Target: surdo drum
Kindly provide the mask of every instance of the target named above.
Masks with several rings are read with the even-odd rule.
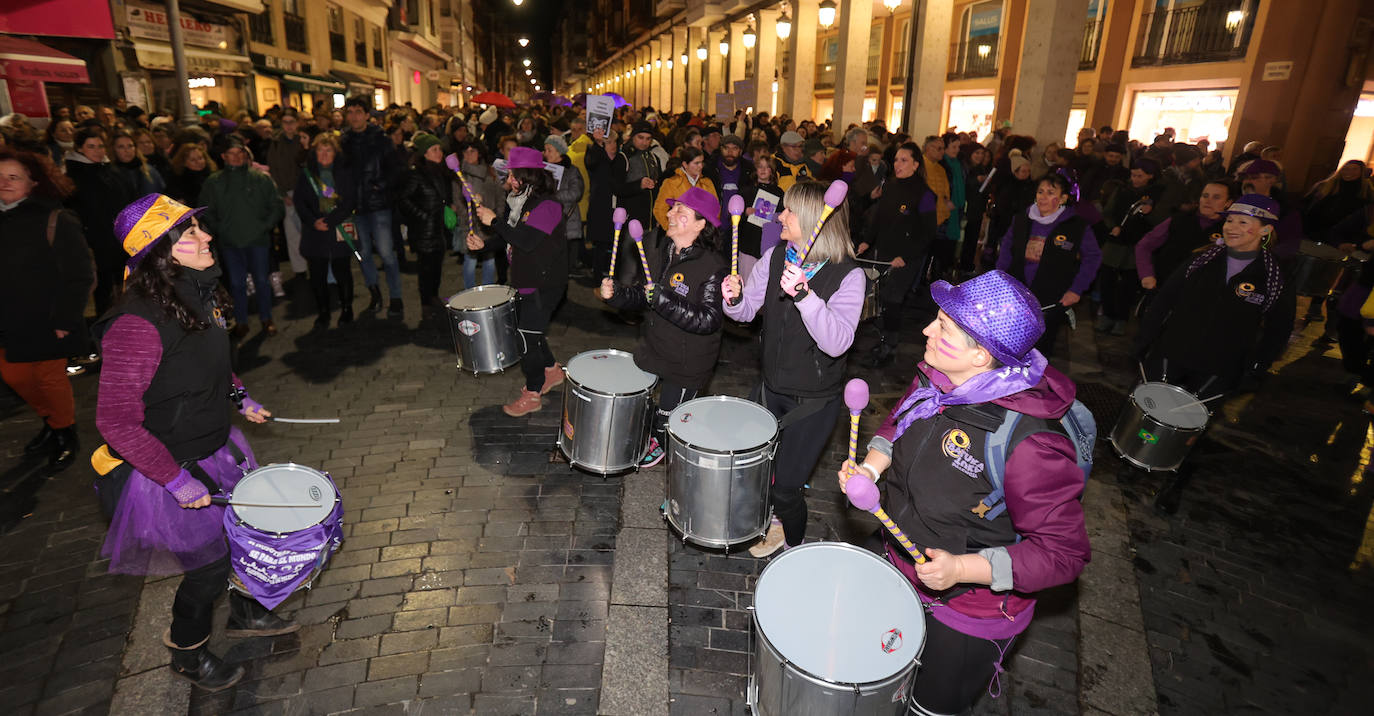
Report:
[[[1358,251],[1351,255],[1346,254],[1336,247],[1331,245],[1304,239],[1301,243],[1299,253],[1294,261],[1293,273],[1298,296],[1326,297],[1337,283],[1343,269],[1358,270],[1359,265],[1370,258],[1368,254]]]
[[[1164,382],[1145,382],[1134,389],[1110,436],[1113,447],[1122,458],[1135,465],[1148,471],[1169,471],[1177,469],[1205,430],[1210,414],[1206,405],[1199,402],[1196,396],[1184,389]]]
[[[471,371],[476,374],[501,372],[518,362],[524,356],[524,343],[518,329],[515,289],[504,285],[484,285],[462,291],[451,298],[447,307],[459,368]]]
[[[771,561],[758,578],[754,596],[752,662],[747,701],[755,716],[887,716],[903,713],[926,637],[923,609],[911,583],[884,559],[862,548],[835,542],[816,542],[789,549]]]
[[[667,423],[668,449],[667,503],[664,512],[666,518],[684,539],[707,547],[726,547],[754,539],[765,532],[769,523],[768,495],[778,431],[776,418],[765,408],[748,400],[725,396],[709,396],[681,403],[670,415]]]
[[[594,473],[609,474],[637,467],[647,448],[651,415],[651,397],[658,378],[638,368],[631,353],[610,349],[583,352],[570,359],[565,368],[568,386],[564,392],[563,419],[558,441],[559,448],[573,465]]]

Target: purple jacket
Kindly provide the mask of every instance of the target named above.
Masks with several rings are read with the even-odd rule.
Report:
[[[1079,296],[1083,296],[1096,277],[1102,258],[1101,250],[1090,225],[1084,231],[1080,243],[1081,261],[1079,270],[1068,289]],[[1044,227],[1043,235],[1050,236],[1059,224],[1075,216],[1080,216],[1087,223],[1091,224],[1090,217],[1079,213],[1075,207],[1067,207],[1051,224],[1038,223],[1032,215],[1031,235],[1040,235],[1039,227]],[[1006,272],[1011,268],[1014,224],[1009,226],[1001,238],[996,268]],[[1023,282],[1028,286],[1033,283],[1039,264],[1027,262],[1024,270],[1025,274]],[[1036,209],[1033,204],[1026,212]]]
[[[1012,591],[998,593],[986,588],[973,589],[948,601],[948,606],[963,615],[977,619],[1003,620],[1015,616],[1035,605],[1034,592],[1074,581],[1091,556],[1080,497],[1083,489],[1083,476],[1076,463],[1075,448],[1069,439],[1059,434],[1038,433],[1025,438],[1008,457],[1004,474],[1005,501],[1013,524],[1022,540],[1005,548],[1011,560]],[[993,401],[997,405],[1034,417],[1057,420],[1067,412],[1077,391],[1071,379],[1049,365],[1040,383],[1033,388]],[[870,448],[889,453],[896,420],[895,407],[876,433]],[[917,366],[933,385],[946,393],[955,387],[945,375],[923,362]],[[911,576],[926,602],[937,597]],[[918,378],[894,405],[899,407],[920,384]],[[1014,631],[1019,632],[1025,625],[1018,624]]]

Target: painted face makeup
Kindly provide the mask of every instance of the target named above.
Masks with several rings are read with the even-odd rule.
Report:
[[[958,348],[942,336],[938,342],[937,351],[948,358],[957,359],[959,356],[957,352]]]

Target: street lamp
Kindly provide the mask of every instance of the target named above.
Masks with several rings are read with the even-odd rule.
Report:
[[[893,13],[897,8],[901,6],[902,0],[882,0],[884,6],[888,9],[889,13]]]
[[[834,24],[837,12],[835,3],[831,0],[824,0],[820,4],[818,10],[818,20],[821,26],[828,29]]]
[[[756,46],[757,36],[752,20],[747,26],[742,36],[742,40],[743,44],[746,49],[752,49]]]
[[[513,4],[518,7],[522,5],[524,1],[525,0],[512,0]]]
[[[785,40],[789,38],[791,32],[792,26],[791,20],[784,9],[776,24],[776,32],[780,40]]]
[[[680,62],[685,68],[689,63],[689,58],[688,54],[684,52],[680,57]]]
[[[722,39],[719,44],[719,51],[722,56],[728,56],[730,48],[730,45],[727,39]]]
[[[697,48],[697,58],[701,61],[705,61],[708,56],[708,51],[706,46],[704,42]]]
[[[521,48],[527,47],[529,43],[529,39],[525,37],[520,37],[517,42]]]
[[[525,58],[522,62],[523,66],[528,67],[530,67],[532,63],[530,59],[529,58]]]
[[[660,59],[655,59],[654,61],[654,65],[655,69],[658,69],[662,67],[662,60]]]
[[[674,65],[674,61],[672,59],[668,59],[666,62],[666,68],[670,70],[673,69]]]

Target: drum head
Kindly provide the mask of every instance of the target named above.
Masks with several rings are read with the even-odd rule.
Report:
[[[244,476],[233,489],[231,500],[235,514],[245,523],[261,531],[280,534],[296,531],[322,522],[334,509],[337,493],[331,481],[322,473],[306,466],[289,463],[261,467]],[[315,504],[317,507],[278,507],[244,506],[239,503],[255,505],[290,504]]]
[[[1132,394],[1134,400],[1144,413],[1158,422],[1181,429],[1192,430],[1204,428],[1210,416],[1205,405],[1197,402],[1196,396],[1180,387],[1160,382],[1151,382],[1138,385]]]
[[[671,414],[668,421],[668,429],[675,437],[692,446],[720,452],[735,452],[753,449],[771,442],[777,434],[777,421],[771,412],[754,402],[730,396],[710,396],[681,403]]]
[[[760,630],[784,658],[808,673],[832,682],[865,683],[888,678],[902,670],[920,655],[925,639],[924,614],[912,585],[888,562],[866,550],[842,543],[810,543],[789,550],[771,562],[759,577],[754,597],[755,615]]]
[[[509,286],[501,285],[484,285],[465,290],[452,297],[448,304],[449,308],[456,310],[473,310],[489,308],[511,301],[514,297],[516,291]]]
[[[635,363],[632,354],[622,351],[609,349],[582,352],[567,362],[567,374],[577,384],[592,390],[610,394],[625,395],[646,391],[656,383],[657,377],[640,369]]]
[[[1328,261],[1343,261],[1346,255],[1337,246],[1312,241],[1307,239],[1303,239],[1300,244],[1300,254]]]

